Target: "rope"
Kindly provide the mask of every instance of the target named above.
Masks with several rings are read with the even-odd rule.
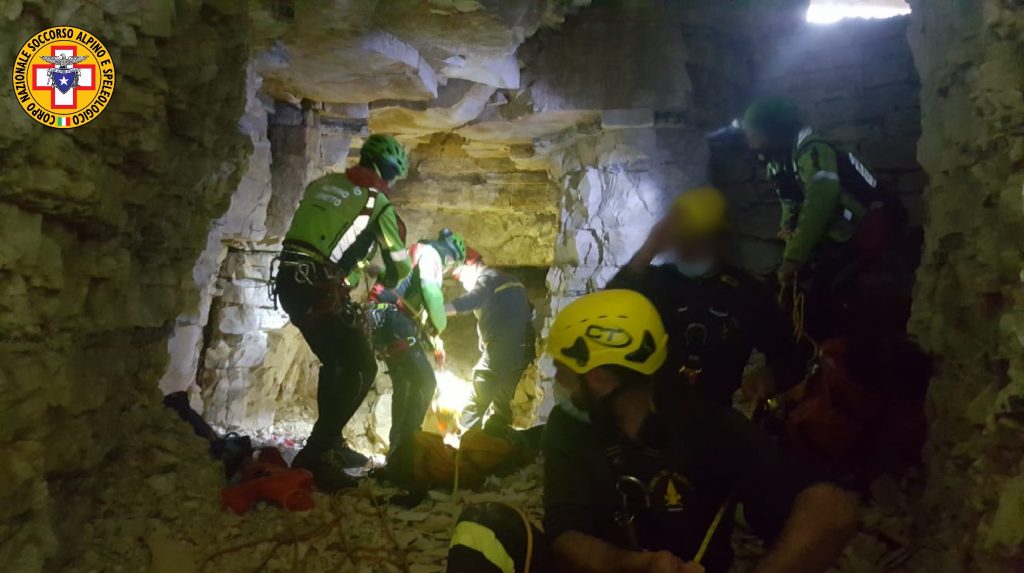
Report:
[[[710,545],[710,543],[720,524],[728,507],[733,503],[731,494],[722,504],[711,523],[694,557],[693,561],[700,564],[704,557]]]
[[[357,547],[349,549],[343,525],[348,517],[344,508],[335,506],[332,499],[332,509],[336,509],[337,517],[324,523],[312,530],[301,533],[296,532],[293,516],[286,515],[288,531],[287,535],[254,540],[215,552],[205,558],[199,568],[200,572],[205,572],[212,562],[232,554],[266,544],[272,544],[266,555],[254,571],[258,573],[265,570],[273,557],[281,549],[292,544],[292,572],[298,572],[300,564],[305,568],[305,561],[299,559],[299,543],[312,541],[338,531],[341,538],[346,555],[357,560],[366,560],[373,564],[389,563],[405,573],[409,572],[408,558],[395,537],[382,505],[378,502],[372,491],[366,488],[361,488],[340,493],[336,499],[355,493],[369,501],[373,509],[368,511],[357,506],[350,509],[354,512],[365,516],[378,518],[391,547]]]
[[[526,530],[527,542],[523,573],[530,573],[534,548],[534,537],[532,524],[521,509],[517,507],[509,505],[520,517]]]
[[[457,496],[459,489],[461,458],[461,443],[460,448],[456,449],[455,458],[455,463],[452,494],[453,512],[453,516],[457,521],[459,510],[459,505]]]
[[[792,296],[794,336],[798,344],[802,339],[809,343],[812,349],[813,358],[817,358],[819,354],[819,345],[811,336],[806,333],[805,326],[805,320],[806,316],[805,307],[805,294],[799,288],[795,276],[792,286]]]

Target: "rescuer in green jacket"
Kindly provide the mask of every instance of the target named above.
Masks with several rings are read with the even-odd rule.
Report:
[[[328,174],[308,184],[284,241],[274,285],[277,298],[322,364],[319,373],[317,396],[319,416],[303,450],[295,458],[292,466],[311,470],[319,488],[330,491],[352,486],[356,483],[343,470],[366,464],[366,458],[345,446],[340,432],[363,401],[375,378],[377,366],[360,307],[351,300],[349,292],[362,279],[362,269],[379,251],[385,267],[378,280],[386,286],[394,287],[411,272],[411,260],[405,245],[404,228],[386,193],[391,183],[407,174],[409,163],[406,151],[392,135],[373,134],[367,139],[361,150],[359,165],[341,173]]]
[[[465,261],[467,247],[461,235],[444,228],[436,240],[419,242],[409,248],[413,267],[412,272],[392,290],[379,283],[371,293],[375,348],[386,363],[393,384],[392,419],[388,465],[392,467],[395,456],[400,456],[398,472],[408,468],[410,449],[401,446],[411,444],[414,433],[420,430],[436,388],[436,377],[424,350],[432,347],[438,367],[444,367],[445,357],[441,335],[448,326],[442,286],[444,275]]]
[[[831,313],[816,302],[836,298],[835,291],[856,272],[856,265],[888,248],[905,215],[897,198],[882,187],[870,170],[852,153],[843,151],[810,128],[802,125],[796,105],[784,98],[765,98],[755,102],[747,109],[742,122],[750,147],[757,152],[766,164],[768,179],[780,199],[782,210],[780,236],[786,243],[782,263],[777,273],[781,283],[793,282],[799,273],[802,287],[813,283],[815,306],[825,314]]]

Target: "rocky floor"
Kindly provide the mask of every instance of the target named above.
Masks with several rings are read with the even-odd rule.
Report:
[[[536,464],[505,478],[490,480],[481,491],[460,491],[455,502],[450,492],[431,492],[427,500],[410,510],[386,504],[386,499],[396,492],[365,479],[361,489],[338,495],[315,494],[316,508],[307,512],[287,512],[271,506],[260,506],[240,517],[220,506],[218,495],[224,481],[221,466],[206,456],[205,443],[191,434],[189,428],[164,410],[154,410],[148,429],[133,436],[130,449],[108,463],[103,471],[87,481],[67,480],[58,494],[67,501],[66,506],[97,508],[91,515],[68,515],[67,527],[76,531],[74,545],[62,548],[62,558],[55,570],[73,573],[139,572],[162,573],[225,572],[393,572],[431,573],[443,570],[449,537],[459,507],[467,503],[498,499],[525,508],[532,517],[540,518],[540,466]],[[86,495],[95,496],[94,501],[81,499]]]
[[[541,466],[536,463],[502,479],[492,478],[481,491],[460,491],[453,500],[452,492],[433,491],[419,507],[405,509],[385,503],[396,492],[366,479],[360,489],[340,495],[315,494],[316,508],[307,512],[288,512],[262,505],[240,517],[220,507],[218,495],[224,481],[221,467],[206,456],[205,443],[191,434],[188,427],[164,410],[154,410],[147,431],[136,434],[129,450],[88,481],[67,480],[56,493],[69,509],[64,524],[75,532],[73,545],[62,548],[62,558],[55,570],[73,573],[142,572],[154,573],[259,572],[396,572],[426,573],[443,571],[450,532],[459,508],[467,503],[496,499],[523,507],[534,518],[540,519]],[[906,495],[894,480],[884,479],[876,483],[874,497],[880,501],[865,510],[865,530],[856,538],[836,571],[847,573],[899,571],[908,524]],[[751,570],[761,552],[760,542],[740,532],[736,537],[738,573]],[[96,508],[90,515],[75,515],[73,508]]]

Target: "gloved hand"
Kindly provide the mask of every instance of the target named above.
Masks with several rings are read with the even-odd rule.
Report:
[[[778,279],[780,284],[788,284],[795,280],[796,276],[802,265],[801,263],[789,260],[784,260],[777,272]]]
[[[375,263],[366,266],[363,269],[364,274],[372,281],[376,281],[379,276],[383,273],[385,269],[382,265]]]
[[[435,361],[439,369],[444,370],[446,367],[446,354],[443,341],[439,335],[437,336],[433,336],[431,340],[434,351],[434,355]]]

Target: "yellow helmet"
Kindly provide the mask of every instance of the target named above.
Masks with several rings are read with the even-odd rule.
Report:
[[[688,238],[701,238],[713,236],[725,230],[727,226],[726,200],[723,194],[714,187],[704,186],[685,191],[677,197],[672,206],[673,220],[677,236]]]
[[[616,365],[649,375],[658,370],[666,360],[668,336],[658,311],[648,299],[639,293],[631,290],[605,290],[586,295],[574,301],[558,313],[551,327],[546,347],[552,357],[579,375],[599,366]]]

